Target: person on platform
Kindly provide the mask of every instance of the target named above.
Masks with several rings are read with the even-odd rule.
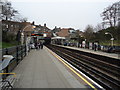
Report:
[[[97,49],[97,44],[95,42],[94,47],[94,51],[98,50]]]
[[[38,42],[38,48],[41,49],[41,44],[42,43]]]
[[[36,41],[35,46],[35,48],[38,49],[38,43]]]
[[[40,46],[42,50],[43,48],[43,42],[40,42]]]

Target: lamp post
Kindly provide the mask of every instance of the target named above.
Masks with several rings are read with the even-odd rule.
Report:
[[[114,39],[112,34],[108,32],[104,33],[107,35],[107,34],[111,35],[111,46],[113,46],[113,41]]]

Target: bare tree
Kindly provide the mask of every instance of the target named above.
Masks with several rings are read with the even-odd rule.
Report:
[[[118,15],[120,12],[119,13],[120,5],[120,1],[113,4],[114,5],[108,6],[108,7],[103,10],[105,11],[103,11],[101,16],[103,17],[103,21],[105,25],[109,25],[111,27],[115,27],[117,25],[118,19]]]
[[[100,23],[98,24],[97,25],[94,29],[95,32],[97,32],[105,28],[103,27],[102,23]]]
[[[15,15],[13,18],[14,21],[21,22],[27,22],[28,19],[26,17],[22,17],[19,13],[19,15]]]
[[[12,20],[13,17],[17,14],[19,14],[18,11],[13,8],[11,2],[5,1],[7,2],[0,2],[1,3],[2,11],[0,14],[1,19],[8,20]]]
[[[93,26],[89,25],[88,25],[85,30],[84,32],[84,36],[87,40],[88,42],[93,36],[94,29]]]
[[[0,19],[3,20],[9,20],[21,22],[26,22],[27,20],[27,18],[26,17],[22,17],[20,13],[12,7],[12,6],[11,2],[9,2],[6,0],[7,1],[4,0],[2,1],[0,1]]]

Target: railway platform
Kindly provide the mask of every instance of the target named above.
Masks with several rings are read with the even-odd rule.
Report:
[[[118,59],[120,59],[120,54],[110,53],[103,52],[98,50],[96,51],[89,49],[82,48],[72,47],[68,46],[58,45],[59,46],[68,48],[78,50],[85,52],[91,53],[94,54],[108,57]]]
[[[84,77],[79,75],[75,75],[75,73],[78,74],[77,72],[70,68],[66,67],[65,62],[64,63],[59,60],[58,56],[57,56],[51,52],[48,48],[44,46],[44,48],[39,50],[34,50],[36,49],[31,50],[29,54],[22,60],[14,70],[13,72],[16,73],[17,79],[17,80],[14,85],[14,88],[94,88],[94,85],[93,87],[91,86],[95,83],[87,81]],[[77,77],[80,76],[81,78]]]

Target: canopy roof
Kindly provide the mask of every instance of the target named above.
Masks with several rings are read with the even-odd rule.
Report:
[[[57,36],[56,37],[52,37],[52,39],[65,39],[65,37],[61,37]]]

